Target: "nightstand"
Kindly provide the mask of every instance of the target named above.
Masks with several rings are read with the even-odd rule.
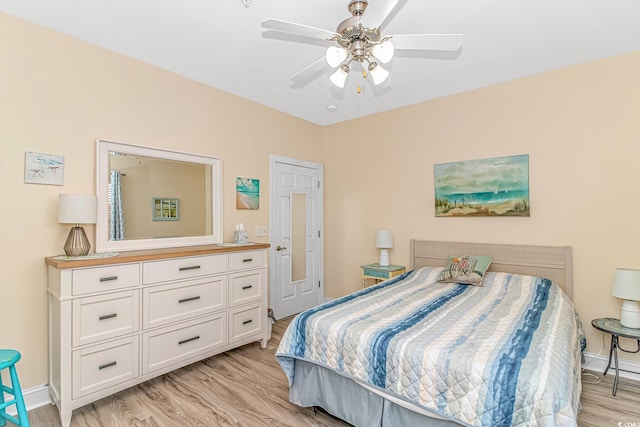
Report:
[[[620,369],[618,366],[618,355],[617,350],[619,349],[624,352],[631,353],[636,353],[640,352],[640,329],[628,328],[621,325],[619,319],[611,318],[598,318],[591,321],[593,327],[605,333],[611,334],[611,342],[608,363],[603,375],[606,375],[611,366],[612,355],[613,356],[615,365],[615,376],[613,388],[613,396],[616,395]],[[619,337],[631,338],[637,340],[637,349],[634,351],[626,350],[619,345]],[[628,373],[632,371],[624,371]]]
[[[375,282],[387,280],[405,273],[405,267],[398,265],[381,266],[377,263],[372,264],[361,265],[362,273],[362,288],[366,287],[366,278],[374,279]]]

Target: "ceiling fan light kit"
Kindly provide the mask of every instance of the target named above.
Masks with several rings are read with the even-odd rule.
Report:
[[[453,51],[458,50],[462,43],[462,34],[405,34],[381,37],[380,29],[398,6],[403,2],[399,0],[381,0],[376,3],[377,10],[371,9],[367,16],[373,13],[375,18],[369,19],[377,25],[373,27],[366,26],[361,22],[365,11],[368,6],[368,0],[351,0],[348,5],[348,9],[352,16],[341,22],[338,26],[336,32],[276,19],[267,19],[262,22],[262,28],[308,37],[318,38],[337,43],[326,50],[324,58],[329,66],[338,69],[328,78],[335,86],[343,88],[351,68],[349,67],[352,61],[361,63],[364,71],[363,76],[366,77],[366,70],[370,74],[374,85],[381,85],[389,76],[389,72],[378,63],[387,64],[392,60],[395,50],[404,49],[408,50]],[[294,80],[306,71],[322,61],[322,58],[292,76],[290,80]],[[392,44],[391,40],[394,37],[398,38]]]

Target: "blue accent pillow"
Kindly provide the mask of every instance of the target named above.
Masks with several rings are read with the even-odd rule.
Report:
[[[470,256],[467,255],[463,256],[449,257],[446,268],[439,277],[438,282],[466,284],[477,286],[482,286],[485,274],[493,259],[489,256]]]

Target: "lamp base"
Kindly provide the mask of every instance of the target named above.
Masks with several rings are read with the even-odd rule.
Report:
[[[381,249],[380,254],[379,265],[382,266],[389,266],[390,264],[389,254],[388,249]]]
[[[65,242],[64,247],[65,254],[68,256],[83,256],[87,255],[91,247],[88,239],[82,226],[77,225],[72,227]]]
[[[620,322],[622,326],[635,329],[640,329],[640,304],[638,301],[630,300],[623,300],[621,312]]]

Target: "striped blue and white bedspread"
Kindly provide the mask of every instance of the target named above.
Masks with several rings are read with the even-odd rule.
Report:
[[[576,426],[579,408],[581,353],[585,346],[584,336],[571,301],[558,286],[547,279],[502,273],[487,273],[483,287],[454,284],[436,283],[442,268],[427,267],[332,301],[301,313],[292,320],[280,343],[276,356],[292,385],[294,374],[294,358],[309,361],[371,385],[446,418],[470,426]]]

